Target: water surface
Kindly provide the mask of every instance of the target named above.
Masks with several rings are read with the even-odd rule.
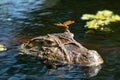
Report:
[[[120,31],[120,23],[113,23],[111,26],[115,32],[111,33],[101,32],[97,32],[94,34],[85,34],[86,30],[88,30],[83,27],[85,25],[85,21],[81,21],[81,17],[84,13],[88,13],[95,14],[97,11],[106,9],[111,10],[116,14],[120,14],[120,7],[119,5],[120,1],[118,0],[115,1],[111,0],[107,1],[103,0],[92,0],[88,1],[74,0],[23,0],[1,0],[0,3],[0,43],[10,48],[5,52],[0,52],[0,79],[3,80],[57,80],[55,79],[62,80],[97,80],[95,79],[102,80],[119,80],[120,76],[120,35],[119,37]],[[89,78],[84,75],[81,69],[81,68],[75,66],[71,66],[68,71],[68,67],[63,67],[59,68],[56,70],[48,70],[45,65],[41,64],[39,61],[32,57],[19,57],[18,55],[19,53],[18,48],[22,42],[26,40],[26,38],[29,39],[37,36],[44,35],[48,33],[52,33],[56,32],[57,33],[62,32],[65,30],[63,28],[59,28],[54,26],[53,24],[59,22],[63,22],[67,20],[73,20],[76,22],[70,26],[70,30],[75,34],[75,39],[85,46],[86,47],[90,49],[94,49],[98,51],[105,61],[100,71],[96,76]]]

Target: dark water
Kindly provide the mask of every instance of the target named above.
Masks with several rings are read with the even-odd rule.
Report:
[[[103,10],[106,9],[111,10],[115,13],[120,15],[120,4],[119,6],[120,1],[118,0],[88,0],[84,1],[80,0],[0,0],[0,43],[10,48],[5,52],[0,52],[0,80],[120,80],[120,35],[119,37],[120,31],[120,23],[113,23],[111,26],[115,32],[111,33],[107,32],[97,32],[94,34],[85,34],[86,29],[84,28],[85,22],[80,19],[83,14],[86,13],[95,13],[99,10]],[[73,66],[68,66],[59,68],[56,70],[48,70],[47,67],[40,63],[39,61],[32,57],[27,56],[25,57],[18,56],[19,52],[17,48],[19,47],[22,41],[24,41],[24,38],[32,38],[40,35],[44,35],[48,33],[52,33],[56,32],[56,33],[65,31],[63,30],[65,29],[56,27],[53,24],[57,22],[63,22],[70,19],[75,20],[75,24],[72,24],[70,27],[71,33],[72,31],[75,35],[75,39],[80,42],[85,46],[90,49],[94,49],[98,51],[101,55],[103,58],[105,62],[102,66],[102,68],[96,76],[89,78],[84,75],[86,71],[81,71],[84,70],[79,67]],[[94,68],[90,68],[91,71]],[[88,71],[87,73],[91,72],[87,70]]]

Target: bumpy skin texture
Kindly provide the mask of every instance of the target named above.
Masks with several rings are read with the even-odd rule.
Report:
[[[75,36],[69,31],[67,31],[63,33],[49,34],[45,36],[40,36],[32,39],[26,43],[22,44],[20,51],[23,53],[21,54],[29,54],[40,57],[40,59],[44,62],[42,63],[48,64],[52,64],[56,65],[60,63],[61,64],[79,64],[83,66],[95,66],[99,65],[103,63],[103,59],[101,57],[97,52],[98,51],[93,50],[89,50],[83,46],[79,43],[73,38]]]

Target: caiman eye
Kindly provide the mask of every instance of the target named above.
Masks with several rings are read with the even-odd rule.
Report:
[[[40,46],[44,45],[44,42],[40,40],[35,40],[33,43],[34,46]]]
[[[45,43],[42,41],[38,43],[41,44],[43,45]]]
[[[47,41],[47,42],[50,46],[52,43],[51,41]]]
[[[32,48],[31,47],[27,45],[26,48],[28,49]]]

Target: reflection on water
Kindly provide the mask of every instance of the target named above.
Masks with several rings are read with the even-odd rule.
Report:
[[[27,14],[26,13],[36,10],[40,10],[44,9],[49,8],[55,5],[58,0],[54,0],[54,2],[51,0],[37,0],[39,1],[33,0],[1,0],[0,3],[1,7],[0,8],[0,13],[1,17],[13,17],[26,18]]]
[[[32,23],[31,20],[32,20],[33,22],[34,18],[30,15],[28,13],[35,11],[41,11],[41,10],[49,8],[55,5],[59,0],[54,0],[54,2],[51,0],[38,0],[40,1],[32,0],[1,0],[0,3],[0,21],[1,19],[0,26],[0,34],[1,40],[0,38],[1,43],[5,44],[6,45],[14,44],[14,42],[16,42],[14,37],[19,34],[20,36],[19,31],[26,29],[25,30],[27,29],[23,26],[29,25],[33,26],[32,27],[36,25],[37,25],[40,26],[44,25],[40,22],[41,23]],[[45,15],[49,14],[49,12],[45,12],[44,14],[44,12],[40,15]],[[28,33],[25,31],[23,32],[26,34]],[[24,21],[26,20],[30,20],[31,21]],[[32,24],[34,24],[36,24],[34,25]],[[27,32],[29,33],[29,31]]]
[[[55,75],[59,77],[66,78],[79,78],[77,79],[88,77],[92,77],[97,75],[101,68],[101,65],[88,67],[76,65],[69,65],[62,67],[58,68],[55,70],[56,69],[51,69],[50,73],[49,71],[50,75]]]
[[[21,44],[19,40],[27,40],[30,38],[49,33],[57,32],[61,32],[64,30],[61,28],[56,27],[52,24],[59,22],[63,22],[67,20],[75,20],[75,24],[71,25],[70,28],[71,32],[75,33],[75,38],[88,48],[92,49],[96,49],[101,55],[103,58],[105,62],[102,68],[96,77],[95,75],[97,74],[93,74],[100,70],[96,68],[85,69],[84,73],[89,73],[88,76],[94,76],[95,77],[89,78],[92,80],[119,80],[120,78],[120,61],[119,63],[120,57],[120,36],[119,38],[120,30],[120,23],[114,23],[113,25],[109,25],[117,32],[112,33],[108,33],[98,32],[95,34],[84,34],[86,30],[83,26],[84,26],[85,22],[80,20],[81,16],[85,13],[89,13],[93,14],[97,12],[99,10],[107,9],[112,11],[116,14],[120,14],[120,7],[119,5],[120,1],[118,0],[115,1],[111,0],[107,1],[103,0],[98,0],[96,1],[92,0],[88,1],[72,0],[0,0],[0,44],[5,44],[5,46],[9,47],[8,51],[4,52],[0,52],[0,80],[18,80],[25,79],[25,78],[29,80],[34,78],[34,80],[54,80],[58,79],[59,80],[70,80],[65,78],[75,77],[79,77],[79,79],[71,79],[74,80],[80,80],[80,78],[84,77],[84,79],[87,78],[83,76],[82,69],[74,66],[75,67],[70,66],[70,72],[63,69],[63,68],[67,68],[63,67],[57,69],[52,72],[48,72],[48,69],[43,65],[39,62],[34,59],[35,58],[31,59],[34,61],[29,61],[24,58],[25,60],[20,60],[16,57],[18,54],[18,50],[17,50],[20,44]],[[90,73],[88,72],[93,72],[94,73]]]
[[[36,80],[49,80],[47,79],[54,80],[58,79],[60,80],[69,79],[73,79],[77,80],[86,78],[87,77],[92,77],[96,75],[97,75],[97,74],[101,68],[100,64],[99,66],[85,67],[77,65],[66,65],[62,67],[57,67],[56,69],[50,68],[45,67],[47,66],[42,66],[44,65],[40,63],[38,59],[35,59],[35,57],[27,56],[28,55],[24,56],[18,55],[20,56],[15,57],[17,58],[17,60],[14,65],[7,69],[6,72],[6,76],[10,75],[12,76],[8,78],[11,80],[18,79],[32,79],[34,78]],[[5,73],[4,74],[5,76]],[[21,76],[23,77],[20,77]]]

